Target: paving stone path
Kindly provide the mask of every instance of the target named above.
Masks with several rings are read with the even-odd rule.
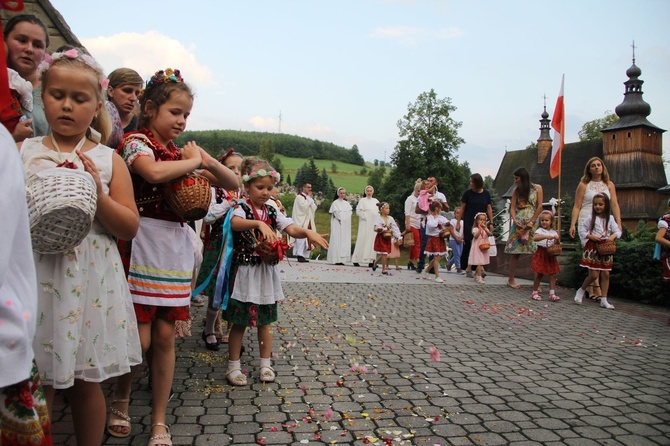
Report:
[[[572,301],[572,290],[558,290],[564,300],[554,304],[545,300],[531,301],[528,281],[520,291],[504,286],[505,278],[489,277],[485,286],[454,274],[442,273],[447,282],[439,285],[408,271],[397,272],[390,278],[363,268],[334,267],[314,262],[302,265],[281,263],[286,301],[280,305],[280,320],[274,327],[276,383],[263,385],[259,380],[257,332],[246,335],[242,366],[249,376],[249,386],[234,389],[225,382],[227,351],[208,352],[200,339],[205,309],[194,309],[193,336],[178,340],[174,398],[168,406],[174,445],[315,445],[320,444],[431,445],[670,445],[670,310],[612,298],[616,311],[606,310],[589,301],[578,307]],[[125,439],[105,438],[106,444],[147,445],[151,407],[145,377],[135,384],[130,411],[133,425],[131,437]],[[75,445],[68,407],[58,397],[54,428],[55,444]],[[107,396],[111,394],[110,385],[104,385]]]

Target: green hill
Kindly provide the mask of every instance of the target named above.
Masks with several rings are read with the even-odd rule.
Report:
[[[315,160],[316,165],[320,171],[325,168],[327,173],[332,180],[335,187],[343,187],[352,193],[357,193],[362,195],[367,184],[369,172],[374,166],[370,163],[366,163],[366,166],[355,165],[331,160]],[[298,169],[310,160],[303,158],[292,158],[280,155],[276,155],[281,161],[284,180],[289,175],[294,179]],[[361,169],[366,169],[366,174],[361,174]],[[337,172],[333,172],[333,163],[336,167]]]
[[[251,132],[231,130],[205,130],[203,131],[186,131],[177,138],[176,144],[181,146],[186,142],[192,140],[213,155],[218,156],[231,147],[246,156],[255,155],[259,153],[261,142],[269,141],[277,154],[289,157],[322,160],[332,160],[364,167],[365,162],[355,145],[350,149],[330,143],[303,137],[278,133],[260,132]]]

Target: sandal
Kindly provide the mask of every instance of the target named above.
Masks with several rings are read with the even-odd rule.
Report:
[[[201,335],[202,340],[204,341],[207,349],[211,351],[217,351],[221,348],[220,347],[218,339],[213,342],[208,342],[207,338],[213,335],[216,339],[216,334],[214,333],[207,333],[204,329]]]
[[[152,435],[149,440],[148,446],[156,446],[161,445],[172,446],[172,442],[171,438],[170,429],[166,424],[162,423],[155,423],[151,426],[151,430],[152,429],[157,426],[165,428],[166,432],[162,434]]]
[[[536,301],[540,301],[542,299],[537,291],[533,291],[531,295],[531,298]]]
[[[112,406],[117,403],[129,403],[131,399],[125,398],[123,399],[114,399],[110,406],[110,411],[106,426],[106,429],[109,435],[118,438],[125,438],[130,435],[131,429],[130,417],[128,413],[124,413]],[[127,432],[119,432],[112,429],[112,428],[117,427],[127,428]]]
[[[512,288],[515,289],[520,289],[521,287],[521,285],[515,283],[513,284],[508,281],[507,284],[507,286]]]
[[[274,382],[275,380],[275,373],[273,368],[269,366],[264,366],[260,368],[260,378],[261,382]]]
[[[230,375],[237,371],[238,371],[242,372],[240,368],[236,368],[227,372],[226,377],[228,381],[231,385],[238,386],[246,386],[247,384],[247,378],[245,374],[240,374],[234,377]]]
[[[560,300],[560,296],[559,298],[556,294],[553,293],[549,295],[549,301],[556,302]]]

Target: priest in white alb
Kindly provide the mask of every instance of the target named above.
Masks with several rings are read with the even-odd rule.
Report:
[[[352,257],[352,261],[355,267],[367,263],[371,268],[376,257],[374,249],[374,242],[376,235],[374,227],[376,219],[380,211],[377,206],[378,200],[373,197],[374,188],[368,184],[365,189],[365,197],[360,199],[356,208],[356,213],[359,218],[359,223],[355,248]]]
[[[327,262],[331,264],[342,265],[349,262],[351,258],[351,230],[352,208],[346,199],[346,190],[341,187],[337,189],[336,197],[331,205],[329,212],[331,215],[331,225],[329,245],[327,256]]]
[[[314,218],[317,206],[312,196],[312,185],[306,182],[302,187],[301,191],[296,197],[293,205],[292,214],[292,219],[297,226],[315,231],[316,229]],[[311,248],[308,243],[307,239],[294,239],[293,253],[297,258],[300,263],[307,263],[310,256]]]

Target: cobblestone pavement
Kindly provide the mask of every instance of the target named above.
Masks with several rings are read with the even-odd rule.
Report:
[[[519,290],[491,283],[504,283],[504,278],[487,278],[488,285],[477,285],[461,276],[445,273],[446,284],[435,284],[406,271],[393,275],[406,278],[406,283],[388,283],[389,278],[360,269],[353,284],[341,279],[345,270],[314,264],[285,266],[284,289],[287,299],[280,307],[280,320],[274,327],[276,383],[263,385],[259,380],[256,330],[247,334],[242,362],[251,384],[234,389],[225,382],[226,352],[207,352],[200,338],[205,309],[194,309],[193,336],[178,340],[174,398],[168,407],[174,445],[302,445],[306,444],[403,445],[670,445],[670,311],[613,298],[616,311],[606,310],[587,300],[581,307],[572,303],[573,290],[559,290],[562,302],[548,303],[545,288],[542,302],[531,301],[528,285]],[[133,425],[131,437],[124,439],[105,438],[106,444],[147,445],[151,410],[145,377],[135,385],[130,410]],[[68,407],[58,398],[54,426],[55,444],[74,445]],[[106,394],[111,397],[110,384],[104,384]]]

